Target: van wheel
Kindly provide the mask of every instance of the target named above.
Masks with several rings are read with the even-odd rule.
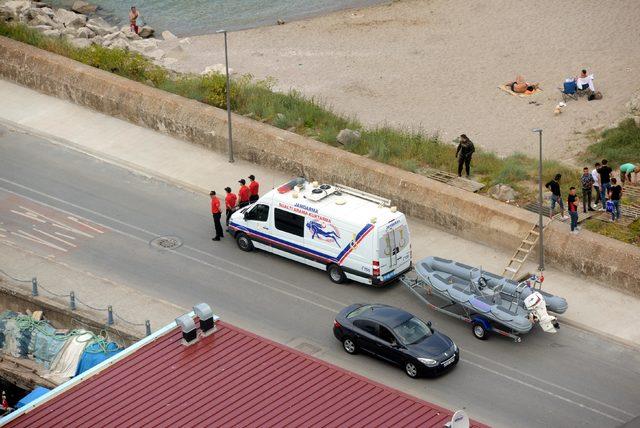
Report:
[[[238,246],[242,251],[249,252],[253,250],[254,248],[253,244],[251,240],[247,235],[243,233],[239,233],[236,237],[236,241]]]
[[[327,272],[331,281],[335,283],[340,284],[344,283],[346,281],[346,277],[342,269],[338,265],[334,264],[331,264],[327,266]]]

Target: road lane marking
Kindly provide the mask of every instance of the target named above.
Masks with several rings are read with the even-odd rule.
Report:
[[[54,236],[35,227],[33,227],[33,230],[40,233],[53,239],[55,239],[69,246],[76,248],[78,246],[74,244],[64,240],[61,238]]]
[[[19,237],[47,246],[51,248],[57,249],[64,252],[67,252],[67,250],[54,244],[35,236],[21,230],[18,230],[18,233],[12,232],[10,233],[12,234]]]
[[[586,410],[589,410],[620,423],[627,422],[624,420],[620,419],[596,409],[570,399],[561,395],[559,395],[508,375],[499,372],[477,363],[461,358],[464,363],[469,364],[498,376],[527,387],[542,393],[577,406]]]
[[[36,211],[22,206],[18,206],[21,208],[36,216],[37,216],[49,221],[53,226],[64,229],[70,232],[90,238],[93,238],[93,235],[87,233],[66,224],[58,221]]]
[[[68,239],[75,240],[76,240],[76,237],[71,236],[63,234],[59,232],[54,232],[54,234]]]
[[[44,220],[42,220],[34,216],[29,213],[25,213],[18,211],[14,210],[11,210],[11,212],[27,218],[31,220],[36,221],[42,223],[46,223],[46,221]]]
[[[529,383],[504,374],[477,363],[463,359],[467,363],[488,372],[534,390],[580,407],[621,423],[625,421],[586,405],[546,390]],[[188,259],[264,287],[334,313],[339,311],[290,292],[263,283],[232,271],[227,270],[195,257],[173,250],[168,250],[173,253],[184,258]],[[0,180],[34,193],[106,219],[146,234],[152,236],[158,236],[151,232],[92,210],[16,183],[6,179],[0,178]],[[242,266],[196,248],[185,246],[184,248],[200,253],[250,272],[255,275],[261,273],[251,271]],[[85,219],[98,225],[135,240],[147,243],[145,239],[115,228],[105,225],[93,220]],[[272,278],[276,281],[309,294],[313,294],[326,300],[334,302],[344,306],[345,304],[310,291],[301,288],[282,280]],[[0,188],[8,192],[70,215],[74,214],[62,209],[20,194],[5,188]],[[594,402],[599,401],[583,396]],[[269,275],[261,275],[269,278]],[[627,412],[621,411],[621,413],[627,414]],[[601,403],[607,407],[611,406]]]
[[[67,218],[81,225],[94,231],[98,233],[103,234],[104,232],[96,228],[95,228],[88,224],[80,221],[78,218],[72,216],[68,216]]]
[[[553,387],[559,389],[595,403],[626,415],[627,416],[633,417],[637,416],[626,411],[577,392],[572,390],[542,379],[517,369],[511,367],[470,351],[465,350],[465,354],[471,355],[484,360],[501,367],[512,371],[535,380],[539,382]]]

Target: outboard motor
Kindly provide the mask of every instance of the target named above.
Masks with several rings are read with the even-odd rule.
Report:
[[[556,317],[549,315],[546,309],[546,303],[544,298],[541,293],[535,291],[524,299],[524,305],[529,311],[532,322],[538,322],[543,330],[544,332],[555,333],[559,327],[559,324]]]

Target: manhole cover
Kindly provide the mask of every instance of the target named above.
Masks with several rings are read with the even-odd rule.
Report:
[[[176,249],[182,245],[182,241],[180,238],[171,236],[165,236],[159,237],[154,239],[150,242],[151,246],[161,249]]]

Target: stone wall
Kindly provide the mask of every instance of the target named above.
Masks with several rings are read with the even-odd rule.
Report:
[[[509,251],[513,251],[537,219],[535,214],[413,174],[241,116],[233,115],[234,152],[237,157],[295,175],[301,175],[321,181],[344,184],[390,198],[405,213],[463,237]],[[222,152],[227,151],[227,117],[225,111],[155,89],[0,36],[0,76],[44,93],[72,101],[80,105]],[[612,286],[640,295],[640,248],[585,231],[576,236],[568,234],[568,228],[553,223],[548,229],[545,252],[550,262],[575,272],[604,280]]]

